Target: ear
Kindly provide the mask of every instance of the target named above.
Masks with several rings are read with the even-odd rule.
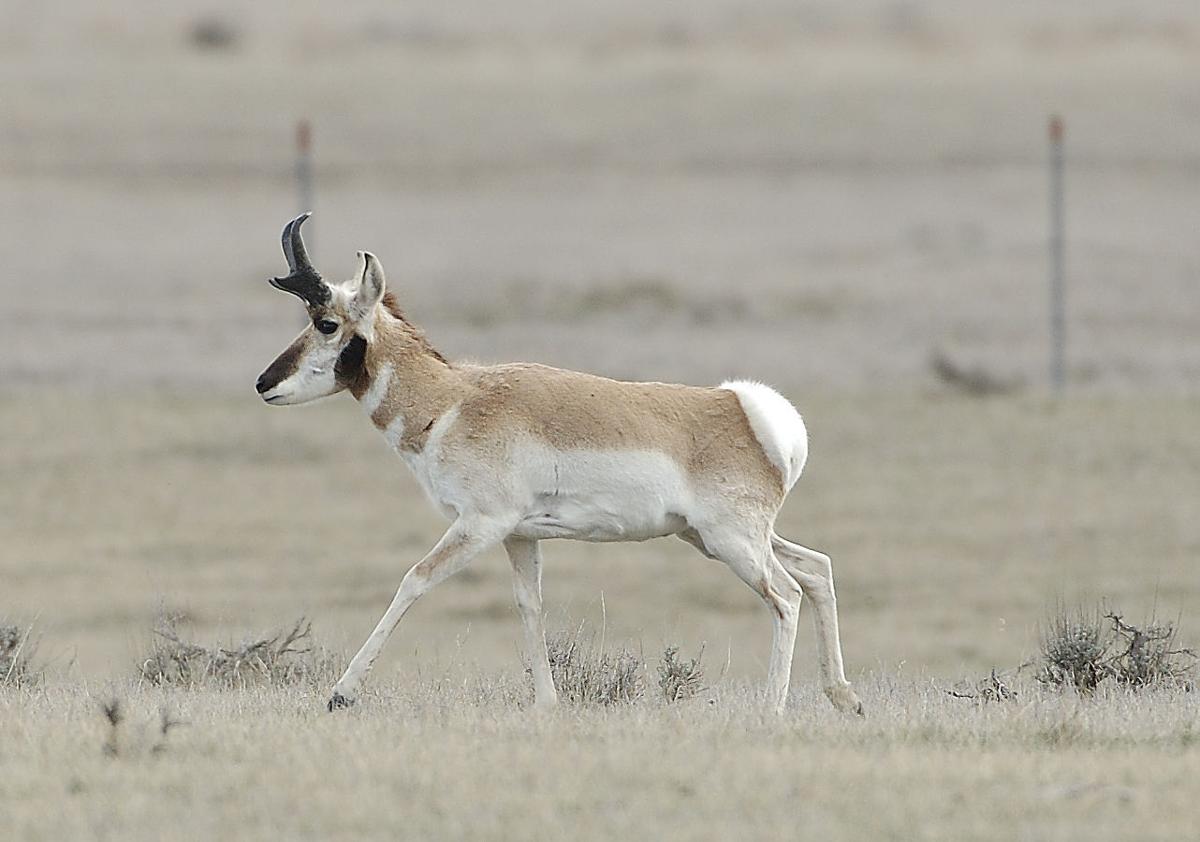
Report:
[[[383,297],[386,290],[386,283],[383,267],[379,260],[369,252],[357,252],[362,262],[358,279],[358,286],[350,305],[351,316],[357,321],[369,316]]]

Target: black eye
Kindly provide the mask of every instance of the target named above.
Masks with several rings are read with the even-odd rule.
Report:
[[[333,321],[325,319],[320,319],[314,323],[317,330],[326,335],[334,333],[338,329],[338,324]]]

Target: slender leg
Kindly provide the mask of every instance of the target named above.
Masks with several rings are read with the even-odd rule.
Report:
[[[683,537],[705,553],[724,562],[753,590],[760,596],[771,612],[773,624],[772,645],[768,666],[765,701],[769,709],[781,713],[786,703],[802,593],[800,586],[776,559],[767,540],[763,538],[757,539],[723,529],[691,531]]]
[[[509,536],[504,542],[513,570],[513,588],[524,631],[525,654],[530,663],[534,682],[535,707],[552,707],[557,704],[557,694],[553,681],[547,653],[542,607],[541,580],[541,555],[538,541]]]
[[[459,517],[450,527],[431,551],[406,573],[389,607],[335,686],[329,704],[330,710],[352,704],[364,679],[400,620],[416,600],[434,586],[463,568],[481,551],[501,540],[506,533],[508,525],[492,520]]]
[[[828,556],[786,540],[772,532],[771,545],[778,559],[812,601],[814,606],[814,620],[818,641],[818,653],[826,694],[838,710],[863,714],[863,708],[860,700],[845,677],[839,632],[831,561]]]
[[[794,652],[802,594],[801,588],[768,549],[767,553],[773,573],[766,601],[774,613],[772,649],[767,682],[767,704],[776,712],[783,713],[790,685],[790,676]]]

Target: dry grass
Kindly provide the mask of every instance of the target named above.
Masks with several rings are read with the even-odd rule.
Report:
[[[569,703],[610,705],[631,702],[643,697],[645,690],[645,667],[641,659],[628,648],[607,649],[580,626],[575,632],[559,632],[547,638],[547,651],[553,681],[561,699]]]
[[[328,686],[338,674],[334,656],[313,643],[311,622],[302,617],[289,626],[265,635],[249,637],[236,646],[204,646],[182,638],[177,615],[161,613],[153,631],[154,637],[150,652],[138,663],[138,677],[154,684],[194,688],[199,686],[236,687],[258,684],[286,687],[303,684]]]
[[[303,687],[181,690],[149,685],[116,685],[122,720],[115,752],[107,749],[112,729],[92,691],[77,683],[53,684],[35,692],[0,691],[0,775],[6,832],[25,840],[227,838],[245,839],[416,838],[538,839],[679,838],[830,839],[1062,839],[1189,838],[1196,817],[1192,782],[1200,772],[1200,701],[1194,693],[1164,690],[1132,693],[1114,687],[1086,697],[1058,693],[1027,680],[1015,705],[973,705],[949,697],[925,680],[884,673],[859,685],[872,716],[864,721],[837,716],[816,692],[799,690],[780,719],[761,713],[754,690],[730,681],[709,690],[702,705],[670,705],[654,693],[625,705],[568,705],[542,716],[512,700],[515,679],[454,665],[434,679],[379,682],[359,707],[333,716],[323,712],[324,694]],[[187,726],[160,732],[163,709]]]
[[[996,669],[992,669],[987,677],[973,682],[967,681],[962,681],[953,689],[946,691],[951,697],[974,700],[980,703],[1001,702],[1009,702],[1018,700],[1018,691],[1013,688],[1010,677],[999,675]],[[1024,666],[1008,672],[1012,675],[1018,674]]]
[[[32,625],[26,627],[0,622],[0,686],[26,686],[37,681],[41,674],[41,668],[35,664],[37,641],[32,636],[33,629]]]
[[[647,687],[651,680],[650,665],[643,655],[644,647],[605,647],[602,634],[598,642],[596,635],[585,631],[584,623],[572,630],[554,633],[547,638],[547,649],[553,680],[561,701],[571,704],[609,705],[635,702],[645,697]],[[701,665],[703,651],[691,660],[679,657],[679,647],[672,645],[663,649],[653,675],[663,700],[675,702],[692,698],[704,690],[704,671]],[[526,675],[531,678],[531,672],[527,667]]]
[[[107,726],[101,749],[103,755],[110,758],[158,755],[166,750],[169,734],[184,722],[174,718],[165,705],[161,706],[156,717],[139,724],[128,723],[123,702],[116,696],[99,705],[99,712]]]

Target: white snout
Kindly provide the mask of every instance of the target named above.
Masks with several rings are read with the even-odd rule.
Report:
[[[287,405],[303,403],[333,394],[339,390],[335,374],[336,350],[323,354],[319,351],[309,354],[307,359],[302,360],[296,372],[261,394],[263,401],[272,405]]]

